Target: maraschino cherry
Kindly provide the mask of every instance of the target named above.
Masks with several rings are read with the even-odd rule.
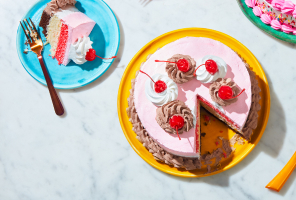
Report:
[[[175,115],[171,117],[169,121],[171,127],[176,129],[176,132],[179,138],[180,141],[181,139],[178,133],[178,129],[181,129],[184,125],[184,120],[182,116]]]
[[[153,81],[154,85],[154,89],[156,93],[160,93],[166,90],[167,88],[167,86],[165,82],[160,80],[156,81],[156,82],[146,73],[140,70],[140,72],[146,75]]]
[[[99,56],[96,55],[96,51],[95,50],[91,48],[91,49],[88,50],[86,54],[85,58],[87,61],[91,61],[95,60],[96,57],[98,57],[102,59],[113,59],[117,57],[118,56],[114,56],[110,58],[103,58]]]
[[[221,99],[226,100],[232,99],[237,97],[242,94],[242,92],[246,91],[245,90],[244,88],[237,96],[233,97],[233,91],[231,87],[226,85],[224,85],[220,87],[218,91],[218,95]]]
[[[206,70],[212,75],[214,75],[217,71],[218,73],[218,68],[217,63],[213,60],[210,59],[206,61],[205,64],[203,64],[197,67],[194,73],[194,77],[196,74],[196,72],[198,68],[204,65],[205,65]]]
[[[177,64],[178,69],[183,72],[188,72],[190,70],[190,66],[189,62],[185,59],[180,59],[176,62],[166,61],[155,60],[155,62],[165,62]]]

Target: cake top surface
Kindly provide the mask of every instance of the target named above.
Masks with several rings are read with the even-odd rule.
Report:
[[[195,59],[197,62],[196,66],[200,65],[200,59],[207,55],[212,55],[220,57],[227,63],[228,69],[225,78],[231,78],[237,85],[241,89],[246,88],[245,92],[239,97],[237,102],[223,108],[226,116],[233,120],[238,126],[243,127],[248,116],[251,105],[251,86],[250,77],[244,62],[241,59],[234,51],[225,45],[218,41],[207,38],[199,37],[186,37],[180,39],[165,46],[153,54],[144,64],[141,68],[141,70],[152,76],[155,74],[166,74],[165,68],[166,64],[164,63],[155,63],[155,60],[166,60],[176,54],[181,54],[188,55]],[[194,141],[195,127],[186,132],[180,135],[181,139],[180,141],[176,135],[166,133],[158,124],[155,119],[157,106],[156,106],[147,99],[145,93],[145,83],[148,77],[140,73],[136,78],[135,91],[134,95],[135,101],[135,106],[139,117],[143,125],[153,139],[162,147],[166,150],[179,155],[190,156],[194,156],[195,143]],[[193,80],[183,84],[178,84],[178,96],[177,100],[181,100],[192,110],[194,109],[196,102],[196,96],[199,95],[208,101],[214,104],[211,98],[209,90],[210,83],[204,84],[194,78]]]

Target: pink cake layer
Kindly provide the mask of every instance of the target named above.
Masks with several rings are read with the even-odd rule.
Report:
[[[84,36],[88,37],[94,27],[96,23],[96,22],[91,19],[84,14],[80,12],[75,12],[71,13],[62,18],[62,19],[68,26],[72,28],[72,38],[70,42],[73,44],[77,39]]]
[[[71,7],[69,7],[69,9],[62,10],[61,12],[57,13],[57,15],[61,20],[63,24],[67,25],[68,29],[68,38],[65,45],[63,47],[63,51],[65,52],[63,56],[63,60],[60,62],[64,65],[67,65],[70,61],[68,57],[71,45],[77,41],[77,39],[85,36],[88,37],[94,27],[96,23],[94,21],[84,14],[80,12],[75,8]],[[60,37],[65,37],[62,35],[60,35]],[[57,47],[60,48],[62,47]]]
[[[169,44],[165,46],[153,54],[140,69],[152,76],[157,73],[160,74],[167,74],[165,70],[166,63],[155,63],[155,60],[166,60],[176,54],[180,54],[189,55],[197,61],[207,55],[212,55],[220,57],[228,64],[228,70],[225,78],[231,78],[237,84],[240,89],[246,89],[238,99],[238,101],[228,106],[224,107],[225,115],[233,121],[238,127],[243,128],[248,116],[251,105],[251,84],[249,74],[244,63],[238,55],[230,48],[218,41],[207,38],[199,37],[185,37]],[[145,83],[148,77],[140,73],[136,78],[134,98],[135,98],[135,106],[139,117],[143,125],[151,137],[165,150],[173,154],[186,157],[197,157],[195,142],[195,128],[192,128],[189,132],[185,132],[180,135],[181,140],[178,139],[177,135],[169,134],[162,129],[155,120],[157,107],[146,98],[145,91]],[[194,79],[184,84],[178,84],[179,92],[177,99],[183,101],[191,110],[195,106],[197,94],[201,96],[206,100],[214,105],[209,93],[209,88],[210,84],[204,84]]]

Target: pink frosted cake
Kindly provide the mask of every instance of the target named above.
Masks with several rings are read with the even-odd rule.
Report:
[[[95,51],[92,47],[92,42],[88,36],[92,31],[96,23],[91,19],[83,13],[78,10],[75,6],[76,0],[53,0],[48,3],[44,10],[40,21],[39,26],[43,28],[43,32],[46,37],[47,41],[51,46],[50,53],[52,57],[57,59],[59,65],[61,64],[66,65],[72,60],[77,64],[83,64],[87,61],[91,61],[96,58]]]
[[[174,166],[191,170],[199,167],[200,147],[200,106],[202,106],[248,140],[250,140],[253,130],[257,125],[258,114],[257,113],[260,109],[259,101],[260,97],[259,93],[260,89],[254,74],[243,60],[231,49],[225,45],[219,42],[208,38],[198,37],[187,37],[178,40],[167,45],[152,54],[142,66],[133,83],[127,111],[132,123],[138,138],[143,144],[154,156],[158,160]],[[145,75],[151,75],[151,79]]]
[[[245,2],[247,6],[252,8],[253,10],[254,15],[260,17],[261,21],[266,24],[271,26],[274,30],[282,31],[289,34],[290,33],[296,35],[296,18],[295,20],[296,14],[296,9],[295,3],[296,5],[296,0],[245,0]]]

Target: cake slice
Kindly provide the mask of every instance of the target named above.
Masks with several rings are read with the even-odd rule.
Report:
[[[69,53],[72,45],[73,45],[77,42],[79,38],[84,38],[88,37],[96,23],[91,19],[84,14],[80,12],[74,7],[69,7],[66,9],[61,11],[54,14],[51,18],[47,27],[47,40],[51,46],[50,52],[52,57],[56,58],[59,64],[67,65],[71,59],[75,61],[75,57],[69,57]],[[91,47],[92,42],[89,40],[83,39],[85,40],[79,41],[82,45],[80,48],[81,53],[86,53]],[[81,61],[85,60],[85,55],[80,58]]]
[[[48,3],[43,12],[40,21],[39,26],[43,28],[43,32],[46,37],[48,43],[51,45],[50,54],[52,57],[57,59],[59,65],[66,65],[72,60],[77,64],[83,64],[87,61],[93,61],[97,56],[101,59],[112,59],[117,57],[115,56],[108,58],[103,58],[96,55],[96,51],[92,47],[92,42],[89,37],[96,23],[95,21],[91,19],[83,13],[78,10],[75,6],[76,0],[53,0]]]

